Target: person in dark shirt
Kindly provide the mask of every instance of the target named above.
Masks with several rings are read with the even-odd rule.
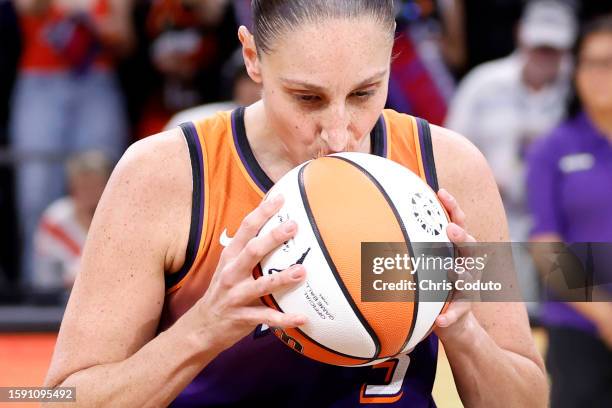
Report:
[[[557,127],[549,136],[537,141],[531,149],[528,159],[528,192],[530,208],[533,215],[532,240],[545,243],[558,242],[572,243],[591,242],[612,242],[612,136],[612,15],[598,19],[587,25],[577,44],[576,88],[581,107],[576,114]],[[612,302],[573,303],[549,302],[543,306],[542,320],[549,330],[548,368],[552,378],[552,408],[575,407],[607,407],[612,406]]]

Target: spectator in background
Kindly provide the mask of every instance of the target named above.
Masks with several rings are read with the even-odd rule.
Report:
[[[137,132],[139,138],[161,131],[172,115],[179,111],[204,103],[219,101],[223,97],[220,78],[223,63],[230,57],[232,52],[238,45],[236,38],[237,27],[230,0],[148,0],[148,7],[144,24],[148,43],[151,62],[160,78],[159,82],[153,86],[141,117]]]
[[[528,184],[529,202],[534,221],[531,237],[533,241],[549,243],[612,242],[612,14],[594,21],[586,26],[578,42],[575,81],[578,99],[582,107],[577,109],[577,113],[564,122],[549,135],[535,143],[528,155]],[[552,379],[551,408],[576,407],[612,407],[612,302],[572,303],[549,302],[544,305],[542,319],[549,331],[549,343],[547,355],[547,366]]]
[[[34,274],[32,281],[34,292],[40,294],[67,295],[71,289],[79,269],[82,248],[97,205],[112,170],[112,163],[106,155],[100,151],[89,151],[72,156],[67,162],[66,171],[69,187],[69,195],[55,201],[44,211],[35,234],[34,245],[35,251]]]
[[[247,72],[242,55],[242,50],[238,49],[226,63],[223,69],[223,79],[224,87],[231,90],[230,100],[198,106],[178,113],[171,118],[165,128],[167,130],[177,126],[184,122],[193,121],[211,116],[220,111],[229,111],[241,106],[248,106],[261,99],[261,85],[254,82],[250,77]]]
[[[129,19],[131,2],[126,0],[15,0],[22,31],[23,49],[13,96],[10,128],[12,148],[20,161],[16,168],[16,195],[21,234],[24,245],[22,264],[22,278],[27,282],[31,279],[32,247],[33,234],[44,207],[64,193],[64,175],[60,163],[49,161],[49,156],[60,157],[68,153],[98,148],[115,159],[123,152],[126,142],[126,123],[121,94],[113,72],[115,58],[129,52],[132,47],[132,32]]]
[[[518,33],[519,47],[511,56],[481,65],[468,74],[461,83],[452,102],[445,126],[465,135],[482,151],[492,167],[506,210],[512,241],[524,241],[528,238],[529,219],[525,201],[523,160],[526,147],[537,137],[549,131],[562,119],[570,87],[570,76],[569,51],[575,39],[576,25],[573,10],[566,5],[555,1],[546,0],[529,3],[522,17]]]

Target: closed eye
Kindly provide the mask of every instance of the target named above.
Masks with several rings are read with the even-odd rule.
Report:
[[[319,96],[315,95],[299,94],[301,95],[296,95],[296,98],[301,101],[305,102],[309,102],[320,101],[321,99]]]
[[[375,94],[375,90],[359,90],[361,91],[356,91],[351,94],[350,96],[355,97],[361,99],[366,99],[374,95]]]
[[[298,94],[293,94],[293,98],[300,104],[310,107],[316,106],[320,105],[323,101],[323,97],[319,95],[313,94],[308,94],[296,93]]]

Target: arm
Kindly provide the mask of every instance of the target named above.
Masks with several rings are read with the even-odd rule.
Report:
[[[182,323],[154,338],[164,297],[163,268],[172,265],[173,257],[180,258],[180,253],[172,248],[173,236],[185,241],[190,199],[188,190],[190,170],[187,163],[166,159],[165,163],[174,164],[168,172],[177,174],[179,187],[170,190],[169,180],[156,176],[165,172],[154,160],[161,159],[160,150],[170,148],[175,157],[186,157],[185,147],[176,142],[179,135],[175,134],[167,140],[156,139],[152,142],[136,144],[129,149],[117,167],[100,202],[90,230],[83,256],[82,270],[77,279],[62,324],[53,358],[46,381],[47,386],[76,386],[78,395],[78,404],[84,406],[104,406],[110,404],[128,406],[145,406],[148,401],[156,406],[169,402],[172,395],[196,373],[197,365],[187,365],[188,370],[178,370],[181,366],[195,359],[201,349]],[[169,223],[169,202],[174,204],[176,218],[185,222]],[[203,365],[214,356],[206,352],[197,362]],[[155,199],[162,192],[166,200]]]
[[[69,403],[64,406],[167,406],[217,354],[243,337],[259,323],[283,327],[293,327],[304,322],[302,317],[280,313],[263,306],[253,306],[259,297],[276,290],[288,289],[304,278],[303,268],[293,277],[287,272],[257,280],[252,279],[252,267],[269,251],[291,237],[296,231],[283,232],[280,227],[265,236],[254,237],[262,224],[280,208],[279,203],[261,205],[246,218],[231,244],[222,254],[218,269],[205,295],[170,328],[155,336],[165,296],[164,270],[176,271],[183,265],[189,232],[192,187],[188,150],[180,132],[176,130],[138,142],[130,148],[114,171],[94,217],[84,252],[82,268],[74,287],[62,324],[46,382],[46,386],[71,386],[77,389],[77,405]]]
[[[436,332],[444,345],[462,401],[467,407],[545,407],[547,402],[548,392],[544,364],[536,349],[531,335],[526,312],[523,303],[460,303],[453,305],[438,318]],[[435,127],[432,135],[440,185],[456,198],[440,196],[450,213],[454,223],[449,226],[448,234],[456,242],[468,241],[495,242],[508,241],[508,232],[501,200],[493,177],[484,158],[475,147],[462,137],[445,129]]]
[[[570,289],[561,273],[554,275],[550,273],[552,266],[552,258],[545,255],[555,253],[555,244],[563,242],[563,220],[559,206],[561,198],[556,186],[562,176],[557,167],[557,158],[550,155],[552,150],[548,148],[548,139],[544,138],[538,141],[532,146],[527,157],[527,185],[528,201],[534,224],[530,239],[535,248],[531,252],[537,270],[546,287],[553,291],[558,290],[564,300],[575,299],[584,299],[584,292],[583,288],[575,289]],[[609,316],[612,315],[612,302],[566,302],[572,307],[594,323],[605,342],[612,348],[612,323]],[[610,295],[602,293],[596,298],[603,299]]]
[[[551,254],[555,252],[554,248],[555,244],[562,242],[562,238],[559,234],[553,233],[540,233],[531,237],[531,242],[537,245],[536,250],[532,250],[532,255],[535,265],[545,283],[545,287],[559,292],[566,303],[588,319],[596,326],[600,336],[611,350],[612,348],[612,321],[609,316],[612,316],[612,300],[606,301],[595,301],[591,302],[581,301],[576,301],[570,302],[569,299],[584,299],[584,288],[570,289],[561,273],[555,276],[549,273],[552,268],[552,259],[546,254]],[[609,293],[594,288],[593,291],[595,299],[610,299]]]

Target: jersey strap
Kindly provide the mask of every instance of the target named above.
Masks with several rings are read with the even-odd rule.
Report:
[[[439,187],[434,158],[430,125],[426,120],[419,118],[415,118],[417,122],[418,136],[419,137],[420,153],[423,163],[424,173],[427,182],[432,189],[436,192],[439,190]]]
[[[167,292],[175,290],[180,282],[187,274],[191,268],[196,258],[202,235],[205,193],[202,146],[195,126],[193,122],[190,122],[179,125],[182,131],[188,146],[191,164],[193,184],[192,201],[191,222],[185,262],[179,271],[165,276],[165,285]]]

